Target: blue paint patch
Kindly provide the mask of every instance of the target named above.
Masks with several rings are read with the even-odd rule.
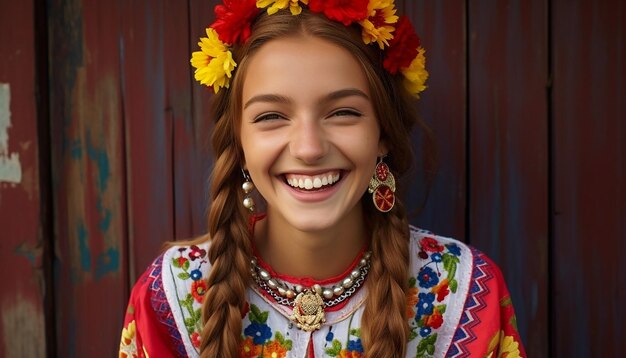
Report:
[[[82,157],[82,145],[80,139],[76,139],[72,140],[69,140],[69,145],[68,143],[71,158],[77,160],[81,159]]]
[[[87,130],[87,152],[89,159],[95,161],[98,169],[98,188],[101,193],[105,191],[107,186],[108,181],[110,178],[110,167],[107,152],[103,149],[97,148],[92,144],[91,139],[91,135],[90,130]]]
[[[110,210],[103,207],[101,198],[98,198],[96,204],[96,208],[101,218],[99,224],[100,229],[102,233],[103,233],[107,232],[110,226],[112,218],[112,213]]]
[[[98,256],[96,264],[96,268],[95,275],[96,279],[100,279],[109,273],[116,273],[119,269],[119,251],[113,248],[109,248],[108,250]]]
[[[79,249],[81,269],[84,271],[91,271],[91,255],[89,251],[88,242],[88,233],[86,228],[82,220],[78,224],[77,230]]]

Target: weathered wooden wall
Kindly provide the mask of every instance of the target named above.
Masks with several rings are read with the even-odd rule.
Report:
[[[216,0],[147,0],[103,2],[73,0],[0,1],[0,282],[4,283],[0,296],[0,357],[114,357],[129,288],[166,241],[201,234],[205,227],[207,181],[211,163],[208,140],[212,128],[207,113],[210,92],[194,83],[188,57],[211,18]],[[623,323],[626,319],[626,268],[619,260],[626,252],[626,124],[626,62],[624,46],[626,7],[621,1],[561,0],[451,1],[397,0],[398,8],[412,18],[427,52],[430,81],[420,103],[422,116],[435,132],[439,146],[440,167],[424,210],[412,220],[415,224],[470,243],[484,251],[502,267],[516,307],[521,334],[530,357],[626,356]],[[416,165],[407,199],[410,210],[417,211],[426,197],[424,175]]]

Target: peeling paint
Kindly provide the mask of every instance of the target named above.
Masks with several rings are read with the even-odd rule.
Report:
[[[114,248],[110,248],[98,256],[96,263],[96,269],[95,271],[96,279],[100,279],[109,273],[117,272],[119,268],[119,251]]]
[[[7,182],[15,184],[21,183],[22,179],[22,173],[21,164],[19,158],[19,153],[9,153],[9,140],[8,129],[11,125],[10,98],[10,87],[8,83],[0,83],[0,182]]]
[[[81,269],[87,272],[91,271],[91,254],[89,250],[88,239],[88,234],[87,229],[82,219],[78,224],[77,228],[77,232],[79,248],[80,261]]]
[[[13,297],[4,299],[2,303],[1,313],[2,321],[4,348],[4,352],[0,352],[0,356],[9,358],[16,357],[45,357],[45,329],[43,312],[32,302],[18,294]]]

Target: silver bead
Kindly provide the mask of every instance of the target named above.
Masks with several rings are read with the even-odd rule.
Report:
[[[298,284],[298,285],[295,286],[295,289],[297,293],[301,293],[303,290],[304,289],[303,286]]]
[[[242,185],[242,187],[243,191],[247,194],[253,190],[254,188],[254,184],[250,181],[245,181]]]
[[[369,259],[371,256],[371,251],[369,251],[365,253],[364,256],[365,259]]]
[[[277,282],[273,279],[268,279],[267,282],[268,286],[273,289],[276,289],[278,286]]]
[[[250,262],[252,266],[256,266],[257,264],[257,260],[256,258],[252,258],[250,261]]]
[[[286,292],[285,296],[288,298],[292,299],[293,298],[297,295],[296,294],[293,290],[289,289],[287,289]]]
[[[271,277],[269,273],[263,269],[259,268],[259,274],[262,279],[266,281],[270,279],[271,279]]]
[[[359,278],[361,274],[360,270],[353,270],[351,273],[351,277],[354,279],[358,279]]]
[[[359,263],[359,266],[363,267],[364,266],[367,264],[367,260],[364,258],[362,258]],[[244,205],[245,207],[245,202]]]
[[[250,197],[246,197],[243,199],[243,203],[244,207],[250,210],[254,210],[253,209],[255,205],[254,200]]]
[[[282,286],[278,286],[277,289],[280,295],[284,297],[286,296],[286,294],[287,290],[283,287]]]
[[[348,277],[343,280],[341,285],[345,288],[349,288],[353,285],[353,281],[352,278]]]
[[[333,288],[333,292],[335,296],[339,296],[340,295],[344,292],[344,288],[341,286],[334,286]]]
[[[312,288],[314,292],[315,292],[319,295],[322,295],[322,287],[318,284],[314,284]]]
[[[331,299],[333,296],[334,295],[333,290],[332,290],[328,288],[324,288],[323,291],[323,297],[327,299]]]

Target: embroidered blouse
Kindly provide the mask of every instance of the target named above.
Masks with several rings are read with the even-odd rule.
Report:
[[[500,269],[481,252],[456,240],[434,235],[430,232],[411,227],[409,290],[407,296],[406,314],[410,329],[406,357],[526,357],[517,331],[514,310]],[[210,267],[207,257],[208,243],[202,245],[171,247],[154,261],[138,281],[132,290],[123,328],[119,352],[119,357],[199,357],[202,299],[207,288],[206,277]],[[319,330],[308,332],[298,329],[289,319],[291,308],[277,303],[255,285],[247,290],[247,304],[244,311],[242,338],[240,348],[241,357],[361,357],[365,354],[360,337],[360,323],[367,294],[367,279],[363,287],[333,310],[326,309],[326,321]]]

